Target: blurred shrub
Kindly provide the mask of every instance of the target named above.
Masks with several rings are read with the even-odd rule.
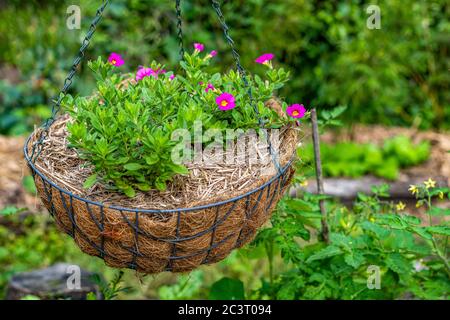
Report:
[[[366,1],[356,0],[343,2],[308,0],[237,0],[224,2],[223,9],[245,66],[253,69],[253,60],[258,54],[268,51],[275,53],[278,60],[293,71],[292,81],[281,94],[294,101],[325,108],[341,105],[348,105],[346,121],[378,122],[391,125],[414,125],[422,128],[437,127],[448,128],[450,114],[448,85],[450,81],[448,52],[450,24],[447,18],[450,10],[447,1],[441,0],[415,2],[407,5],[401,0],[390,1],[384,0],[374,1],[381,9],[381,30],[371,30],[366,27]],[[100,1],[79,0],[75,1],[11,1],[0,13],[0,65],[13,65],[21,71],[21,81],[29,84],[24,96],[36,92],[39,97],[39,102],[15,100],[15,104],[6,111],[4,101],[0,107],[0,117],[21,106],[35,106],[47,102],[57,91]],[[155,57],[164,63],[173,64],[178,57],[178,45],[175,30],[174,1],[115,0],[111,3],[88,52],[87,59],[113,51],[125,53],[128,66],[136,67]],[[194,40],[204,42],[208,48],[218,48],[222,65],[225,69],[232,66],[232,57],[223,38],[216,16],[207,0],[183,1],[185,45],[190,46]],[[71,4],[80,5],[82,12],[82,30],[68,30],[65,25],[66,9]],[[92,82],[81,67],[81,80],[75,81],[75,91],[85,95],[92,87]],[[0,132],[10,132],[9,128],[0,126]]]
[[[330,177],[360,177],[367,174],[372,174],[379,177],[391,180],[397,179],[401,168],[409,167],[423,163],[430,157],[430,145],[428,141],[423,141],[415,145],[411,139],[405,136],[399,135],[386,140],[383,146],[379,146],[370,143],[364,144],[360,144],[352,142],[341,142],[334,145],[321,143],[321,156],[324,161],[323,166],[324,175]],[[312,144],[311,143],[298,150],[299,156],[301,156],[304,167],[312,169],[307,174],[313,175],[314,153]]]

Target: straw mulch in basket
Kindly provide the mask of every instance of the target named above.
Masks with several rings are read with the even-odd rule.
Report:
[[[102,257],[108,266],[120,268],[132,268],[143,273],[156,273],[168,270],[175,272],[189,271],[205,263],[213,263],[223,259],[234,249],[251,241],[259,228],[267,221],[293,175],[293,169],[289,168],[281,179],[275,180],[265,188],[241,199],[218,206],[192,211],[176,211],[168,213],[148,213],[114,209],[108,206],[136,209],[173,209],[200,206],[227,200],[254,190],[270,180],[277,173],[273,163],[251,165],[246,161],[237,161],[232,164],[198,164],[189,166],[190,176],[176,176],[166,191],[138,192],[134,199],[117,192],[112,192],[99,183],[88,190],[83,189],[83,182],[92,172],[90,165],[79,158],[75,150],[67,147],[67,134],[66,125],[70,118],[64,115],[52,125],[44,143],[42,151],[35,164],[37,170],[60,188],[80,197],[104,204],[103,208],[99,205],[87,203],[58,190],[36,175],[35,180],[38,192],[47,208],[52,212],[59,228],[74,237],[77,244],[83,251],[91,255]],[[281,130],[280,163],[283,167],[291,160],[299,140],[298,128],[288,127]],[[262,153],[263,146],[256,144],[247,144],[248,152]],[[29,151],[37,135],[35,131],[28,146]]]

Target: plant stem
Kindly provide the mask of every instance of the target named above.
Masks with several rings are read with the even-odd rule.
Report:
[[[448,276],[450,279],[450,265],[447,260],[446,255],[446,253],[442,254],[439,249],[437,242],[433,235],[431,235],[432,248],[433,248],[435,252],[438,257],[444,264]],[[432,224],[432,216],[430,212],[431,212],[432,206],[432,201],[430,192],[429,192],[427,188],[427,204],[428,208],[427,212],[429,220],[429,225],[431,228]]]
[[[266,242],[265,245],[268,258],[269,266],[269,279],[271,287],[273,286],[273,240],[269,242]]]
[[[323,195],[324,193],[322,168],[320,152],[320,140],[318,126],[316,110],[314,107],[311,111],[312,130],[313,138],[314,153],[315,161],[316,177],[318,193],[319,195]],[[319,205],[322,216],[321,222],[322,230],[321,234],[323,239],[326,243],[329,243],[329,229],[327,221],[327,216],[325,208],[325,204],[324,199],[319,199]]]

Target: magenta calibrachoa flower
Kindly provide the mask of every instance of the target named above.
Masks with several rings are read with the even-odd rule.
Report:
[[[306,110],[303,104],[293,104],[286,109],[287,114],[293,118],[303,118],[306,112]]]
[[[114,52],[110,54],[108,58],[108,62],[114,66],[119,67],[123,65],[124,63],[124,61],[120,54]]]
[[[210,91],[211,90],[215,90],[215,87],[210,83],[208,83],[207,88],[206,86],[205,91],[206,93]]]
[[[235,108],[235,98],[232,94],[225,92],[216,98],[216,102],[220,110],[225,111],[225,110],[229,110]]]
[[[136,81],[139,81],[146,77],[151,76],[157,76],[153,70],[150,68],[142,67],[137,71],[136,76]]]
[[[174,80],[176,76],[174,75],[176,74],[172,74],[169,78],[169,80]]]
[[[266,53],[258,57],[255,61],[257,63],[266,65],[272,68],[271,60],[274,58],[274,54],[270,53]]]
[[[217,52],[218,51],[214,50],[212,51],[204,58],[209,59],[210,59],[216,56],[217,54]]]
[[[204,44],[198,43],[194,43],[194,47],[196,51],[201,52],[203,51],[205,47]]]

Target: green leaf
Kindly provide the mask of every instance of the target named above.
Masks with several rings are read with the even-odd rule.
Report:
[[[129,163],[125,165],[124,164],[124,168],[129,171],[136,171],[141,169],[144,167],[141,164],[137,163]]]
[[[41,300],[38,296],[29,294],[30,295],[26,295],[24,296],[19,300]]]
[[[243,282],[237,279],[233,279],[225,277],[214,283],[211,288],[209,295],[209,299],[214,300],[244,300],[245,298],[244,286]]]
[[[166,183],[162,181],[158,180],[155,183],[155,187],[160,191],[165,191],[167,187]]]
[[[429,233],[434,234],[442,235],[446,236],[450,236],[450,227],[446,226],[429,226],[431,227],[427,227],[426,229]]]
[[[86,300],[97,300],[97,297],[95,293],[93,292],[89,292],[86,296]]]
[[[350,253],[349,253],[344,256],[344,261],[350,266],[356,269],[357,268],[364,263],[365,259],[363,255],[363,254],[358,251],[354,251]]]
[[[127,196],[131,198],[135,197],[136,193],[134,189],[131,187],[129,186],[122,189],[122,190],[125,194]]]
[[[365,230],[370,231],[374,233],[377,237],[377,238],[382,239],[386,238],[390,233],[390,231],[383,227],[375,223],[373,223],[369,221],[364,221],[359,225]]]
[[[151,190],[151,186],[149,184],[145,183],[141,183],[139,184],[135,184],[135,185],[140,191],[147,192]]]
[[[386,264],[390,269],[399,274],[406,274],[410,272],[412,268],[412,263],[402,255],[399,253],[392,253],[387,256],[386,260]]]
[[[189,174],[189,171],[185,166],[181,165],[172,165],[171,167],[174,173],[178,174],[185,175]]]
[[[318,260],[322,260],[328,258],[339,255],[343,253],[341,249],[340,248],[333,245],[330,245],[314,254],[309,257],[306,262],[310,262]]]
[[[159,156],[156,154],[152,154],[150,155],[145,157],[144,159],[148,165],[152,165],[156,164],[159,160]]]
[[[97,179],[97,174],[92,174],[92,175],[88,177],[85,181],[83,185],[83,188],[88,189],[90,188],[96,183]]]
[[[6,215],[4,216],[11,215],[26,211],[28,209],[24,208],[19,208],[12,206],[8,206],[0,210],[0,215]]]
[[[306,212],[311,212],[315,210],[314,205],[308,202],[301,199],[289,199],[285,201],[286,206],[290,209],[293,210],[303,211]]]
[[[420,236],[425,239],[430,240],[432,239],[432,236],[428,231],[426,227],[412,227],[411,230]]]
[[[24,177],[22,181],[22,184],[25,190],[29,193],[35,195],[37,191],[36,188],[33,177],[29,175],[28,175]]]
[[[332,118],[336,118],[340,116],[347,108],[347,106],[338,106],[331,110],[331,116]]]

